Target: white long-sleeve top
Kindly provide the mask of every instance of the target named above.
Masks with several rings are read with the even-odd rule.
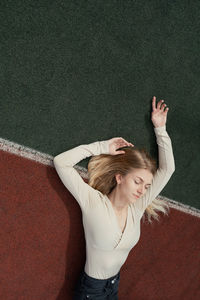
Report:
[[[175,169],[174,159],[171,140],[166,130],[166,124],[165,126],[154,128],[155,133],[158,146],[159,166],[153,178],[152,183],[146,191],[145,195],[132,204],[128,205],[128,213],[125,230],[122,232],[110,199],[99,191],[88,185],[82,178],[74,167],[80,161],[90,156],[102,154],[109,154],[109,149],[108,140],[93,142],[95,143],[81,145],[60,154],[54,157],[54,166],[61,180],[80,205],[81,210],[86,242],[86,261],[84,270],[91,277],[99,279],[106,279],[117,274],[124,263],[130,251],[137,243],[140,237],[140,221],[143,214],[148,205],[157,197],[169,180]]]

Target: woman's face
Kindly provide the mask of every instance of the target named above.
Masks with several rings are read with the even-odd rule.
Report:
[[[135,169],[129,173],[125,176],[123,177],[119,174],[116,175],[116,179],[118,182],[118,188],[119,186],[121,196],[129,202],[133,203],[135,202],[145,194],[148,188],[151,184],[152,183],[153,175],[149,170],[143,169]]]

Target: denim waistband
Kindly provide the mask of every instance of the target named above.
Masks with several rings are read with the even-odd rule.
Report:
[[[114,295],[118,292],[118,288],[120,279],[120,271],[114,276],[112,276],[106,279],[99,279],[89,276],[83,269],[82,271],[79,280],[79,281],[76,287],[76,292],[74,293],[80,293],[86,295],[88,299],[92,296],[93,296],[97,297],[94,299],[103,299],[100,297],[110,295],[108,296]],[[80,299],[78,298],[73,298],[76,299]],[[115,299],[117,298],[112,298]]]

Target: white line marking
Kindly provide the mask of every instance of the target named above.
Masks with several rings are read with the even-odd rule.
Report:
[[[53,160],[53,156],[50,155],[36,150],[13,142],[2,138],[0,138],[0,150],[14,154],[40,163],[46,165],[50,165],[48,166],[54,167]],[[194,207],[184,204],[181,203],[161,195],[157,196],[163,200],[168,202],[169,206],[175,209],[183,212],[200,218],[200,210]],[[83,178],[88,179],[87,169],[83,167],[76,165],[74,167]]]
[[[47,165],[53,166],[52,156],[38,151],[31,148],[27,147],[23,145],[18,144],[11,141],[0,138],[0,150],[2,150],[22,157],[27,158],[34,161]]]

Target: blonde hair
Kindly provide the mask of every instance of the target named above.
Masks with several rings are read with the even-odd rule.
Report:
[[[95,189],[99,190],[103,194],[107,195],[115,188],[117,184],[115,176],[116,173],[119,173],[123,176],[127,175],[130,172],[137,168],[148,169],[153,175],[157,172],[157,167],[156,160],[150,156],[150,155],[144,148],[130,147],[123,147],[119,149],[126,152],[123,154],[112,155],[108,154],[102,154],[95,156],[91,157],[88,163],[88,184]],[[146,208],[142,218],[144,222],[146,214],[149,223],[152,223],[151,217],[154,219],[158,220],[159,216],[155,211],[161,211],[165,214],[168,214],[169,207],[168,204],[156,197],[147,208]]]

